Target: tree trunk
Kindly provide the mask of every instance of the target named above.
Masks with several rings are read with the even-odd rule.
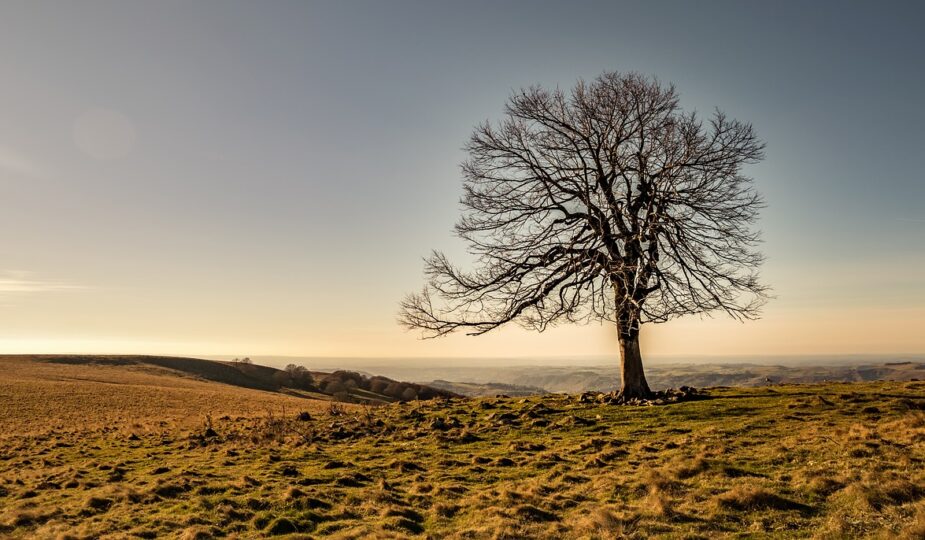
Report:
[[[621,333],[619,337],[621,354],[621,364],[622,386],[619,396],[624,399],[641,398],[647,398],[651,396],[651,392],[646,381],[640,352],[638,332]]]

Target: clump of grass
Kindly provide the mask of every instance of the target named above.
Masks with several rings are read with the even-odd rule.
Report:
[[[843,502],[861,512],[878,511],[887,506],[897,506],[916,501],[925,495],[925,487],[900,478],[883,479],[879,478],[871,478],[853,483],[835,495]]]
[[[915,508],[915,513],[912,521],[905,526],[900,532],[899,537],[902,540],[917,540],[925,538],[925,503],[918,503]]]
[[[593,538],[635,538],[639,530],[640,516],[623,511],[611,506],[600,506],[576,518],[569,524],[571,529],[578,535],[586,535]]]
[[[299,527],[290,519],[283,517],[281,517],[271,520],[264,530],[268,535],[284,535],[299,532]]]
[[[673,501],[665,492],[657,488],[653,487],[642,501],[642,511],[648,515],[666,518],[673,516],[675,512]]]
[[[806,505],[785,498],[765,488],[751,485],[740,484],[717,496],[714,500],[717,507],[724,510],[747,511],[771,509],[778,510],[804,510]]]
[[[86,502],[85,506],[88,511],[93,512],[100,512],[108,510],[111,505],[113,504],[113,500],[109,498],[99,497],[94,496],[89,498]]]
[[[901,418],[883,423],[881,428],[884,433],[888,434],[889,439],[907,444],[920,444],[925,442],[925,412],[919,411],[915,411],[910,413],[904,414]]]
[[[818,496],[827,496],[836,491],[844,487],[844,482],[838,479],[834,478],[830,471],[822,470],[800,470],[794,478],[794,484],[809,493]]]
[[[239,478],[234,485],[240,489],[250,489],[261,485],[263,483],[249,475],[244,475]]]
[[[300,488],[293,486],[288,487],[283,494],[282,499],[286,504],[292,504],[303,499],[307,494]]]
[[[456,504],[445,503],[443,502],[439,502],[433,505],[432,510],[434,514],[442,518],[451,518],[457,514],[460,510],[460,506]]]
[[[524,521],[541,522],[558,521],[559,517],[554,513],[528,504],[524,504],[514,508],[513,513],[516,517]]]
[[[670,465],[669,470],[677,479],[683,480],[691,478],[709,470],[711,465],[710,461],[699,455],[698,457],[678,460]]]
[[[419,534],[423,532],[424,528],[422,524],[414,520],[402,517],[396,517],[385,520],[382,524],[383,528],[389,530],[409,532],[415,534]]]
[[[640,488],[643,492],[650,493],[654,490],[660,493],[676,493],[681,489],[681,484],[664,471],[655,469],[647,469],[642,474]]]
[[[185,529],[179,534],[179,540],[208,540],[215,537],[208,528],[201,526],[193,526]]]
[[[827,517],[816,530],[812,536],[813,540],[840,540],[846,538],[850,538],[859,536],[856,526],[849,522],[847,518],[844,514],[832,514]]]
[[[399,517],[404,518],[416,522],[420,522],[424,521],[424,517],[419,513],[409,508],[392,506],[382,510],[380,514],[380,518]]]
[[[855,423],[849,429],[847,436],[850,440],[858,440],[862,441],[880,438],[876,431],[867,425]]]

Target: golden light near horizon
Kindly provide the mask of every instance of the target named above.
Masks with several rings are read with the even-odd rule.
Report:
[[[107,336],[94,338],[60,335],[26,338],[0,338],[0,350],[9,353],[163,354],[167,355],[341,357],[400,358],[469,357],[502,358],[558,358],[579,364],[584,357],[611,358],[617,364],[616,337],[609,326],[591,325],[556,328],[541,334],[519,329],[509,329],[478,338],[455,336],[442,340],[420,341],[416,336],[389,328],[372,326],[347,329],[329,328],[299,336],[268,334],[258,341],[249,336],[219,335],[209,340],[162,340],[153,335],[144,339]],[[746,324],[720,319],[686,319],[663,325],[649,325],[642,332],[642,345],[650,357],[688,358],[693,361],[755,356],[848,355],[920,354],[925,346],[920,330],[925,327],[925,309],[862,309],[843,310],[837,317],[825,311],[815,311],[799,316],[773,313],[761,320]],[[874,322],[865,320],[866,315],[876,315]],[[891,320],[897,313],[903,316],[900,321]]]

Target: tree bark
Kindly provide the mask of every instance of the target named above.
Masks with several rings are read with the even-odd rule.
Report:
[[[638,332],[625,333],[621,332],[619,336],[621,356],[621,364],[622,386],[619,396],[624,399],[641,398],[647,398],[651,396],[651,391],[648,386],[644,372],[640,350]]]

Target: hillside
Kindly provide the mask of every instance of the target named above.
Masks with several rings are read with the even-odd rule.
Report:
[[[0,439],[33,433],[40,434],[53,432],[73,434],[99,428],[128,431],[157,429],[161,426],[192,427],[201,425],[207,415],[245,417],[265,414],[267,410],[320,410],[328,406],[327,402],[298,396],[215,382],[154,363],[118,361],[112,358],[82,357],[81,363],[74,357],[8,357],[0,357],[0,420]]]
[[[625,407],[602,404],[595,394],[517,398],[442,399],[368,407],[338,404],[172,376],[169,387],[157,369],[104,366],[63,366],[83,371],[33,373],[63,364],[35,364],[24,370],[5,365],[0,384],[0,406],[5,412],[0,439],[0,535],[19,538],[213,537],[227,535],[250,538],[289,534],[295,537],[378,538],[611,538],[620,537],[729,538],[878,537],[921,538],[925,529],[925,382],[896,382],[711,389],[703,399],[654,407]]]
[[[94,374],[102,378],[97,382],[113,382],[106,377],[112,377],[120,384],[139,382],[153,387],[162,386],[172,388],[181,383],[170,378],[213,382],[246,389],[286,394],[294,397],[362,403],[384,403],[402,400],[429,399],[436,397],[452,397],[454,393],[418,384],[397,381],[383,377],[365,376],[351,371],[338,371],[330,373],[303,370],[293,373],[271,367],[241,362],[225,362],[195,358],[127,355],[0,355],[0,371],[45,382],[49,380],[80,380],[91,382]],[[145,379],[142,375],[162,377],[156,380]]]

